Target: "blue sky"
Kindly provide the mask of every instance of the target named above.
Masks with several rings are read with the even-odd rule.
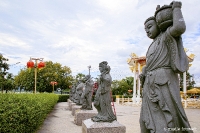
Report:
[[[131,53],[135,53],[139,56],[144,56],[151,41],[146,35],[145,33],[143,24],[146,19],[154,14],[157,5],[161,5],[172,3],[168,0],[84,0],[33,0],[0,0],[0,51],[5,57],[9,58],[10,71],[16,75],[20,69],[25,66],[30,57],[44,58],[44,61],[49,61],[58,62],[71,68],[74,76],[78,72],[88,74],[88,66],[91,65],[91,72],[94,78],[99,74],[98,65],[101,61],[107,60],[111,68],[111,72],[113,79],[119,79],[133,75],[129,69],[129,67],[126,62]],[[188,49],[187,55],[192,53],[195,54],[195,58],[190,68],[189,72],[194,75],[197,85],[200,86],[200,51],[200,21],[199,17],[200,9],[200,5],[199,0],[181,0],[182,4],[182,11],[186,23],[187,29],[183,35],[184,47]],[[20,64],[12,65],[18,62]]]

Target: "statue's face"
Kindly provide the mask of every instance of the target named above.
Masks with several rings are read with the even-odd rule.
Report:
[[[147,34],[148,37],[152,39],[156,38],[159,34],[160,32],[159,28],[155,21],[156,20],[149,20],[149,21],[145,23],[145,30]]]
[[[100,73],[101,72],[103,72],[104,68],[103,70],[103,66],[99,66]]]

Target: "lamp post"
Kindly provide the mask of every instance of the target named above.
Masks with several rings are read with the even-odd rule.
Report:
[[[91,65],[88,66],[89,72],[89,76],[90,74]]]
[[[34,93],[36,94],[37,79],[37,68],[41,68],[45,67],[45,65],[43,61],[43,58],[30,58],[30,59],[27,63],[27,68],[34,68],[35,72],[35,88]],[[35,62],[35,63],[32,61],[33,59]],[[40,61],[39,63],[37,62]]]
[[[57,82],[55,81],[51,81],[50,83],[53,87],[52,93],[54,93],[54,85],[57,85]]]
[[[8,66],[14,66],[22,62],[17,62]]]

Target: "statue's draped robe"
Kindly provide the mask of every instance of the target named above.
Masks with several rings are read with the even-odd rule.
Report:
[[[82,103],[81,94],[82,96],[84,85],[84,83],[82,83],[78,84],[78,86],[76,88],[75,99],[75,103],[79,105],[83,104]]]
[[[172,133],[172,130],[175,130],[175,133],[184,133],[183,128],[190,128],[189,123],[181,103],[179,81],[177,72],[185,72],[188,68],[188,61],[187,57],[183,48],[181,37],[174,38],[169,34],[169,29],[165,32],[160,34],[152,43],[149,48],[146,55],[147,60],[146,65],[144,72],[145,76],[145,80],[143,90],[143,95],[140,119],[141,133],[163,133],[168,132]],[[192,132],[192,130],[187,130],[188,132]]]
[[[70,100],[74,101],[75,94],[76,90],[76,85],[73,85],[70,91]]]
[[[101,82],[100,80],[100,84],[96,93],[94,101],[94,105],[97,110],[98,110],[98,114],[92,118],[93,121],[97,121],[97,122],[101,121],[106,122],[111,122],[117,119],[116,118],[116,117],[113,112],[111,104],[111,85],[112,79],[109,73],[106,74],[102,76],[103,78]]]
[[[92,92],[93,84],[94,84],[93,80],[90,79],[86,84],[85,86],[85,90],[83,92],[81,98],[82,96],[82,109],[86,109],[90,110],[91,109],[92,111],[92,100],[93,90]]]

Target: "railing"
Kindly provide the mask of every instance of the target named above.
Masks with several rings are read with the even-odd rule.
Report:
[[[132,102],[132,98],[116,98],[116,103],[121,104],[125,103],[126,102]]]
[[[188,99],[186,100],[182,100],[182,104],[184,108],[200,108],[200,100],[198,99]]]

